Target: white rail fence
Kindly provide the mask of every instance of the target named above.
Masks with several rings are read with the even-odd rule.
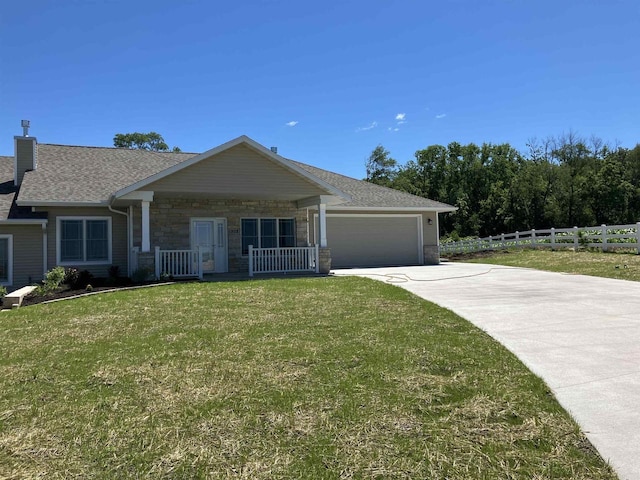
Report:
[[[577,249],[581,247],[598,248],[604,251],[616,249],[635,249],[640,255],[640,222],[635,224],[621,225],[606,225],[587,227],[575,227],[571,228],[532,230],[473,239],[442,243],[440,247],[440,254],[453,253],[465,253],[498,249],[523,248],[572,248]]]
[[[192,250],[188,249],[180,250],[161,250],[160,247],[155,247],[155,274],[156,278],[160,278],[165,275],[176,278],[195,277],[202,279],[203,275],[200,249]]]
[[[254,248],[251,244],[248,248],[249,270],[249,275],[251,278],[254,274],[267,273],[302,272],[307,271],[319,273],[319,250],[318,246],[302,247],[264,248]]]

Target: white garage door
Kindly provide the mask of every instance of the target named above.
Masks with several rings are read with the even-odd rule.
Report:
[[[413,216],[335,216],[328,214],[327,219],[327,239],[331,254],[333,267],[412,265],[421,263],[421,241],[419,217]]]

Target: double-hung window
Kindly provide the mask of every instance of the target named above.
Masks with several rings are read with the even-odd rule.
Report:
[[[242,234],[242,255],[248,254],[248,249],[249,245],[259,248],[294,247],[296,242],[295,229],[295,219],[291,218],[246,218],[241,220]]]
[[[104,264],[111,263],[111,217],[58,217],[57,224],[58,264]]]

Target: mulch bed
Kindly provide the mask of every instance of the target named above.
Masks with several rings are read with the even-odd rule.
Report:
[[[30,294],[24,298],[21,306],[28,306],[59,299],[72,297],[88,293],[113,290],[115,289],[122,288],[117,286],[104,286],[100,287],[95,287],[91,290],[81,289],[72,289],[68,287],[64,287],[56,291],[43,295],[37,295],[35,292]]]

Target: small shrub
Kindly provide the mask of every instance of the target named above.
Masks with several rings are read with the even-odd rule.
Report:
[[[151,272],[149,269],[143,268],[137,268],[132,274],[131,278],[134,283],[142,283],[149,280],[150,276],[151,276]]]
[[[0,286],[0,303],[2,302],[3,298],[7,295],[7,291],[6,287],[2,286]]]
[[[88,292],[92,292],[93,290],[93,286],[91,284],[87,284],[85,290]]]
[[[162,272],[160,276],[160,280],[164,282],[168,281],[172,281],[174,279],[172,275],[166,272]]]
[[[77,285],[80,271],[76,268],[70,267],[65,270],[65,277],[63,283],[67,285],[71,288],[74,288],[74,285]]]
[[[37,287],[36,292],[39,295],[45,295],[54,291],[60,288],[60,286],[64,280],[66,275],[64,267],[60,266],[56,266],[45,274],[45,277],[43,283]]]
[[[61,285],[65,278],[66,274],[64,267],[60,266],[57,266],[50,270],[46,273],[44,282],[46,286],[52,290],[57,289]]]
[[[74,289],[81,289],[87,286],[93,277],[93,274],[87,270],[83,270],[79,272],[79,274],[78,279]]]
[[[117,265],[112,265],[108,270],[108,278],[116,280],[121,277],[120,272],[120,267]]]

